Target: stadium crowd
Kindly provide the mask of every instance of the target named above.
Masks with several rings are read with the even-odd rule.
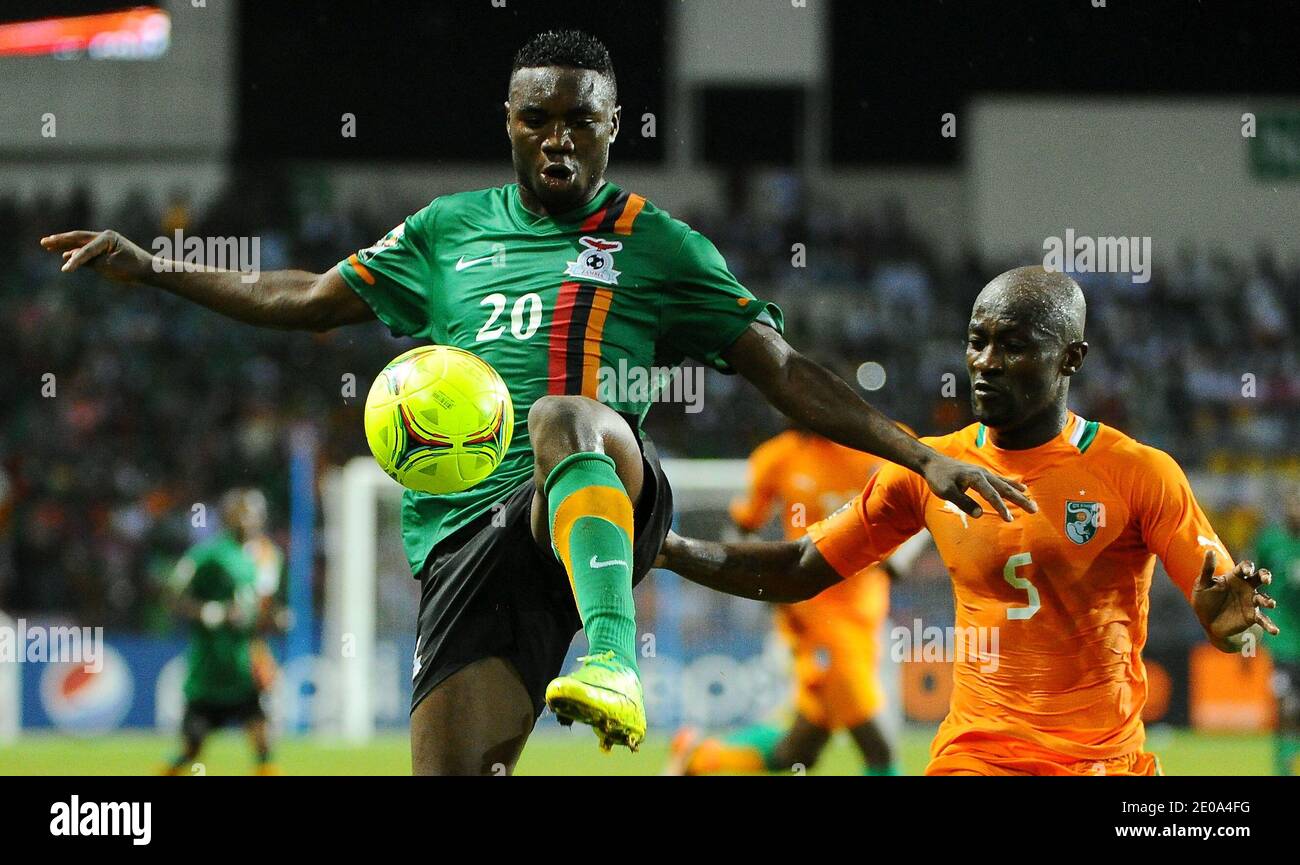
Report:
[[[200,211],[179,191],[161,210],[139,193],[111,213],[99,213],[84,190],[65,200],[0,198],[0,251],[11,264],[0,275],[0,335],[9,361],[0,366],[0,388],[5,408],[0,436],[0,607],[12,613],[72,615],[83,621],[148,629],[164,626],[155,588],[203,518],[223,490],[237,483],[266,489],[272,504],[272,525],[284,527],[287,510],[287,444],[292,430],[305,425],[316,432],[322,466],[366,453],[359,411],[374,373],[408,345],[376,323],[325,334],[288,334],[240,325],[155,290],[109,284],[87,270],[67,277],[35,243],[44,233],[107,224],[145,245],[180,228],[188,235],[260,237],[261,271],[291,266],[323,270],[382,235],[396,218],[328,202],[330,196],[281,183],[237,184]],[[1300,263],[1279,263],[1268,250],[1184,249],[1156,255],[1152,280],[1138,285],[1124,275],[1078,274],[1089,300],[1091,354],[1071,393],[1075,409],[1168,450],[1187,467],[1300,473],[1294,445],[1300,433],[1300,362],[1290,337],[1300,316]],[[682,215],[717,244],[742,283],[784,307],[789,337],[853,381],[858,364],[874,359],[884,367],[888,380],[868,398],[922,434],[948,431],[969,421],[961,350],[970,301],[987,279],[1009,267],[1042,259],[1031,247],[1020,260],[986,261],[973,251],[948,261],[910,224],[902,204],[887,200],[854,212],[795,205],[777,220],[745,206]],[[655,408],[647,427],[667,456],[742,457],[783,423],[742,381],[710,373],[699,414],[671,404]],[[805,260],[792,262],[792,245],[804,244]]]

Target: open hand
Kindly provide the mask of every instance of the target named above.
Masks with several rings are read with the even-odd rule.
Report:
[[[1193,588],[1192,605],[1206,633],[1217,647],[1230,650],[1234,648],[1227,640],[1257,624],[1270,634],[1277,635],[1280,631],[1262,610],[1276,607],[1276,602],[1262,590],[1272,581],[1270,570],[1259,568],[1251,561],[1242,561],[1228,574],[1215,577],[1216,555],[1214,549],[1206,549],[1201,572]]]
[[[64,262],[61,268],[62,272],[72,272],[87,264],[103,276],[121,282],[134,282],[142,280],[152,267],[152,256],[143,249],[116,231],[106,230],[97,232],[84,230],[66,232],[43,237],[40,241],[41,246],[48,251],[61,253]]]
[[[979,495],[1008,522],[1014,520],[1005,501],[1010,501],[1030,513],[1037,513],[1037,504],[1027,495],[1024,483],[1002,477],[987,470],[943,455],[938,454],[924,469],[923,476],[936,496],[951,502],[971,517],[979,518],[983,512],[981,505],[967,494],[967,489]]]

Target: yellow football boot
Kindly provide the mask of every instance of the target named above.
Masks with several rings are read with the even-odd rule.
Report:
[[[557,678],[548,685],[545,696],[547,706],[566,727],[577,721],[591,726],[596,733],[601,749],[608,752],[615,745],[624,745],[635,752],[644,738],[647,725],[642,687],[636,672],[614,660],[614,652],[579,657],[581,666],[571,674]]]

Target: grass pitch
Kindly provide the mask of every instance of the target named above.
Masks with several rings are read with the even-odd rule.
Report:
[[[98,738],[79,738],[45,733],[26,735],[14,745],[0,748],[0,775],[154,775],[178,746],[174,737],[150,733],[120,733]],[[667,757],[669,733],[654,729],[637,755],[620,749],[609,755],[599,752],[592,731],[577,726],[570,730],[546,730],[533,736],[518,765],[519,775],[655,775],[661,773]],[[1271,743],[1268,735],[1216,735],[1158,728],[1149,731],[1147,749],[1157,752],[1168,775],[1261,775],[1271,773]],[[331,744],[312,738],[285,738],[276,745],[276,761],[285,775],[409,775],[409,746],[405,734],[385,734],[362,747]],[[244,738],[238,731],[225,731],[212,737],[201,758],[204,775],[239,775],[248,773],[253,762]],[[860,762],[848,738],[837,736],[809,775],[860,775]],[[926,763],[933,730],[908,728],[898,742],[903,774],[921,774]]]

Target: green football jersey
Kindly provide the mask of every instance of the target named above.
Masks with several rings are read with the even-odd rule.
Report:
[[[578,394],[598,399],[641,424],[656,394],[644,387],[610,385],[650,371],[674,367],[689,357],[727,373],[722,355],[755,319],[781,329],[783,316],[775,305],[759,302],[731,273],[711,241],[642,198],[607,182],[586,206],[561,217],[539,217],[522,206],[517,184],[438,197],[375,244],[338,264],[342,275],[394,334],[467,349],[494,366],[509,387],[516,419],[511,446],[501,465],[483,482],[464,492],[435,496],[406,490],[402,511],[403,540],[412,570],[417,575],[434,544],[504,499],[533,474],[533,460],[526,421],[530,405],[547,394]]]
[[[183,691],[187,700],[227,704],[237,703],[255,697],[257,692],[253,677],[250,649],[258,606],[258,564],[230,532],[223,532],[189,549],[176,567],[175,590],[199,602],[238,603],[245,610],[245,622],[239,627],[224,623],[214,628],[198,623],[194,624],[187,658],[188,669]]]
[[[1300,663],[1300,536],[1292,535],[1282,526],[1271,526],[1261,533],[1256,543],[1256,564],[1271,571],[1274,581],[1265,591],[1278,602],[1276,608],[1264,611],[1278,627],[1281,633],[1277,636],[1265,635],[1265,644],[1276,659],[1288,663]]]

